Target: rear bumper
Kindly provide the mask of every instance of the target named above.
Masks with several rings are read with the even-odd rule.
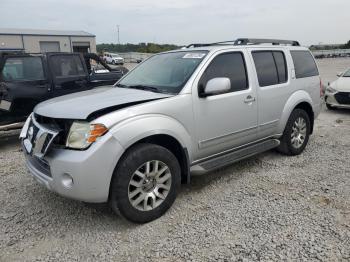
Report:
[[[47,189],[65,197],[86,202],[97,203],[108,202],[109,191],[111,179],[116,165],[124,150],[123,148],[115,138],[107,133],[107,134],[94,144],[87,150],[81,151],[62,149],[52,149],[44,158],[47,167],[46,168],[35,163],[35,158],[26,154],[26,165],[30,173],[35,179],[39,183],[46,187]],[[68,186],[64,182],[68,175],[74,182]]]

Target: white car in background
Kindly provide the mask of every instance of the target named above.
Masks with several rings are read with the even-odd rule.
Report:
[[[340,73],[338,74],[339,78],[328,86],[326,89],[325,98],[325,100],[327,108],[331,110],[337,108],[349,108],[350,110],[350,69],[349,69],[344,73]]]
[[[124,63],[124,57],[123,59],[120,55],[112,53],[104,53],[104,54],[103,58],[106,63],[116,65],[123,65]]]

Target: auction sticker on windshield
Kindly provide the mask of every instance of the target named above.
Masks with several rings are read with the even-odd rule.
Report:
[[[207,54],[203,53],[187,53],[182,57],[185,58],[197,59],[201,59]]]

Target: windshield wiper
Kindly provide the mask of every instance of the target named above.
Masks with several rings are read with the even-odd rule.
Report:
[[[131,85],[117,84],[116,87],[125,88],[136,89],[148,91],[159,93],[172,94],[161,89],[156,88],[156,87],[145,85]]]
[[[149,91],[160,93],[161,93],[161,89],[160,91],[158,88],[150,86],[144,85],[131,85],[126,87],[131,88],[142,90]]]

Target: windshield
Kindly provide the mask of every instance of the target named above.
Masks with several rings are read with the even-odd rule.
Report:
[[[348,70],[344,73],[342,77],[350,77],[350,69]]]
[[[113,57],[121,57],[117,54],[113,55],[111,56]]]
[[[164,53],[153,56],[137,67],[123,78],[116,86],[132,88],[142,88],[158,92],[175,94],[179,93],[194,71],[207,54],[209,51],[180,51],[178,52]]]

